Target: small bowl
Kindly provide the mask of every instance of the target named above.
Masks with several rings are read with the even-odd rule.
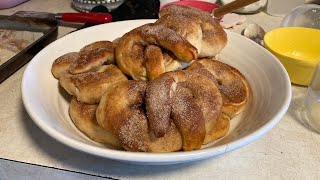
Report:
[[[318,59],[320,56],[320,30],[313,29],[309,28],[299,27],[286,27],[284,28],[278,28],[271,31],[267,33],[264,37],[264,43],[266,48],[271,52],[279,59],[286,69],[288,73],[292,83],[305,86],[308,86],[311,80],[313,72],[315,69]]]

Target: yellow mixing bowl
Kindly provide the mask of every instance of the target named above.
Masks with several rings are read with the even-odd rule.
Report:
[[[290,77],[292,83],[300,85],[308,86],[310,82],[318,61],[320,58],[320,30],[308,28],[298,27],[287,27],[275,29],[267,33],[264,37],[264,44],[267,49],[271,52],[279,59],[286,69]]]

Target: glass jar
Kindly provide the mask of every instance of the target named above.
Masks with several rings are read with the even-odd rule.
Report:
[[[320,29],[320,5],[312,4],[304,4],[295,8],[288,13],[283,19],[281,25],[281,27],[286,27],[290,26],[297,27],[304,27],[316,29]]]
[[[313,78],[307,90],[305,101],[305,119],[309,126],[314,130],[320,133],[320,62],[318,62],[318,64],[314,72]]]

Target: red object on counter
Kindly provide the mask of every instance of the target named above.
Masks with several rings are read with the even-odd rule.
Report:
[[[188,6],[200,9],[201,10],[210,13],[212,13],[213,10],[220,7],[220,6],[214,3],[206,2],[202,1],[188,0],[183,0],[181,1],[177,1],[171,2],[166,4],[161,7],[160,6],[160,10],[164,7],[168,5],[175,4],[183,6]],[[214,18],[215,21],[219,23],[223,17],[218,17],[220,18]]]
[[[72,22],[88,23],[99,24],[105,23],[112,22],[112,15],[107,13],[64,13],[58,15],[57,18],[61,18],[63,21]]]
[[[220,6],[214,3],[207,2],[201,1],[189,0],[191,1],[187,0],[182,0],[184,1],[177,1],[171,2],[166,4],[159,8],[161,9],[166,6],[171,4],[175,4],[179,5],[186,6],[194,7],[199,9],[210,13],[215,9],[219,7],[220,7]]]

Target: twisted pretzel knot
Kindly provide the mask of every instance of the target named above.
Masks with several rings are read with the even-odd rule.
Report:
[[[204,76],[191,71],[178,71],[165,73],[147,84],[145,81],[128,81],[119,83],[108,89],[101,100],[97,110],[97,119],[99,124],[106,129],[111,131],[116,134],[125,149],[136,151],[170,151],[199,149],[202,144],[211,142],[215,139],[225,134],[229,126],[229,120],[226,116],[221,118],[222,100],[221,95],[214,83]]]
[[[156,24],[160,24],[172,29],[185,38],[193,45],[197,48],[199,54],[199,58],[208,57],[212,57],[219,53],[225,46],[227,42],[227,36],[225,32],[219,24],[211,17],[209,13],[204,12],[195,8],[183,6],[174,5],[170,5],[163,8],[160,12],[161,18],[155,22]]]
[[[111,85],[118,82],[127,80],[126,76],[119,70],[117,66],[111,64],[115,63],[114,52],[114,43],[109,41],[98,41],[88,45],[84,47],[78,52],[73,52],[65,54],[56,59],[53,64],[51,70],[53,75],[58,79],[61,85],[69,94],[77,97],[77,100],[83,103],[92,104],[99,103],[101,97],[106,89]]]
[[[79,129],[92,139],[99,142],[105,143],[131,151],[172,152],[171,151],[200,149],[203,144],[209,143],[223,136],[228,132],[230,118],[241,111],[246,103],[248,94],[246,81],[239,72],[223,64],[216,63],[213,65],[205,60],[198,60],[198,57],[213,57],[226,45],[227,37],[225,32],[208,14],[192,8],[171,5],[162,9],[160,19],[154,23],[141,26],[130,31],[114,42],[106,41],[99,41],[84,47],[78,52],[71,52],[60,57],[53,63],[52,72],[68,93],[74,96],[70,104],[69,112],[72,120]],[[233,90],[241,89],[234,97],[227,94],[227,86],[235,85]],[[190,64],[193,60],[197,60],[186,70],[176,70]],[[124,73],[130,76],[135,80],[128,80]],[[114,64],[116,60],[117,66],[108,64]],[[139,80],[153,80],[148,82]]]
[[[246,106],[248,102],[249,96],[249,87],[248,83],[246,79],[238,70],[231,66],[222,62],[216,60],[208,59],[201,59],[190,66],[186,69],[191,70],[206,76],[212,80],[216,85],[221,93],[223,101],[223,107],[222,112],[231,118],[235,117],[238,114],[243,111]]]
[[[119,40],[115,52],[117,64],[122,71],[126,74],[137,80],[151,80],[163,73],[170,70],[174,70],[182,66],[182,62],[190,62],[198,57],[197,49],[182,37],[172,30],[161,25],[151,24],[146,24],[131,31],[122,36]],[[172,61],[175,59],[181,62]]]

